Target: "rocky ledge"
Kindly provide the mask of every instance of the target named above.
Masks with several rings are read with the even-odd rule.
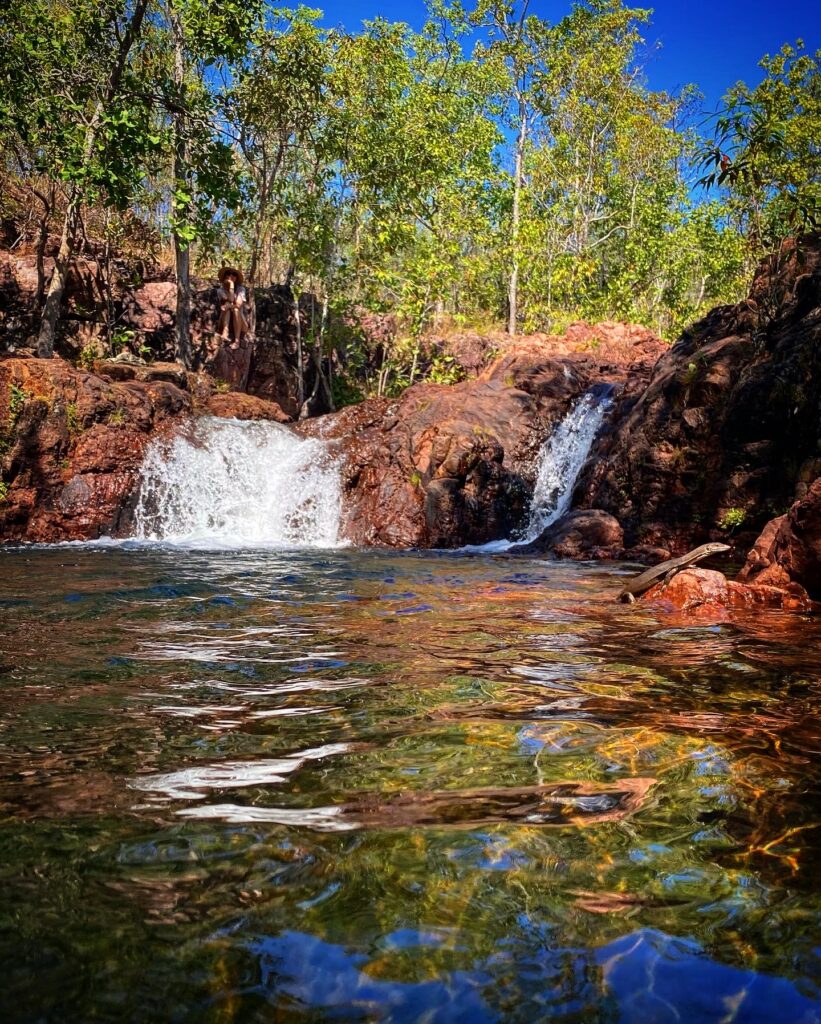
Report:
[[[619,519],[627,548],[658,548],[678,555],[708,540],[729,538],[742,550],[748,549],[769,519],[782,515],[821,471],[821,234],[802,239],[798,252],[793,244],[762,264],[748,298],[738,305],[717,308],[687,332],[657,363],[648,386],[638,394],[625,392],[615,407],[609,428],[602,432],[576,490],[574,505],[605,511]]]
[[[372,400],[299,425],[300,432],[332,442],[342,461],[345,498],[343,531],[354,544],[396,547],[455,547],[486,542],[506,535],[523,525],[528,512],[541,445],[557,423],[586,391],[596,385],[634,392],[645,386],[653,364],[667,346],[644,330],[603,359],[586,345],[558,345],[552,337],[516,340],[475,379],[451,386],[422,384],[411,387],[396,401]]]
[[[195,413],[250,419],[288,420],[279,406],[245,394],[212,394],[212,383],[205,377],[189,374],[176,364],[156,364],[146,367],[100,363],[96,373],[80,370],[61,359],[7,358],[0,361],[0,538],[6,542],[48,542],[89,539],[121,533],[133,508],[141,463],[150,439],[163,436]]]

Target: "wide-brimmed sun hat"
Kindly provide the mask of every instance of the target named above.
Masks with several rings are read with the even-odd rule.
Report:
[[[241,271],[234,267],[226,266],[219,271],[218,278],[221,284],[223,283],[228,274],[232,274],[236,276],[238,285],[242,285],[244,281],[244,277]]]

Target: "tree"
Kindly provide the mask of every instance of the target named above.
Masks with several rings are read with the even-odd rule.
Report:
[[[165,98],[173,138],[171,216],[177,286],[176,323],[176,358],[188,368],[192,365],[190,330],[191,298],[190,275],[190,245],[207,231],[220,204],[230,207],[239,201],[241,191],[238,184],[230,145],[220,134],[217,122],[217,99],[212,80],[217,66],[229,77],[232,69],[245,55],[262,13],[262,0],[166,0],[165,12],[172,43],[173,64]]]
[[[488,45],[480,44],[477,52],[479,59],[500,65],[505,69],[507,80],[507,94],[503,108],[508,127],[515,132],[512,187],[512,202],[508,243],[509,255],[507,332],[516,334],[519,311],[519,251],[522,197],[526,146],[536,115],[532,102],[534,83],[543,67],[539,43],[545,36],[547,24],[534,16],[528,17],[529,0],[523,0],[518,4],[513,0],[480,0],[471,18],[473,24],[486,31],[490,41]]]
[[[821,50],[809,55],[800,39],[794,46],[786,45],[774,56],[765,56],[760,63],[766,77],[753,89],[741,81],[728,91],[715,121],[714,137],[702,149],[702,163],[709,171],[700,181],[705,187],[726,186],[740,220],[740,226],[757,255],[777,249],[786,236],[818,227],[821,222],[821,150],[817,141],[821,138]]]
[[[37,346],[40,357],[52,356],[69,264],[74,250],[83,202],[100,196],[106,201],[126,203],[132,186],[161,141],[151,122],[151,113],[128,64],[139,41],[149,0],[94,0],[73,0],[68,4],[58,4],[52,0],[30,0],[6,11],[0,26],[7,61],[0,99],[0,113],[21,147],[31,155],[37,169],[63,182],[67,199],[58,254],[44,304]]]

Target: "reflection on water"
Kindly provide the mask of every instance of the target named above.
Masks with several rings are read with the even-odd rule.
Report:
[[[613,602],[622,577],[609,568],[482,557],[339,552],[234,552],[66,548],[3,552],[0,600],[0,851],[3,1020],[516,1022],[559,1021],[819,1022],[818,773],[821,622],[772,612],[731,624],[692,624]]]

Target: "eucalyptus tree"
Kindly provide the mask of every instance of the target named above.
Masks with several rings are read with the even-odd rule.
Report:
[[[126,205],[146,166],[161,145],[151,103],[133,58],[142,43],[142,30],[150,0],[22,0],[18,5],[5,7],[0,19],[0,38],[4,51],[4,73],[0,81],[0,119],[15,143],[28,153],[35,170],[62,184],[66,200],[59,248],[45,299],[37,343],[39,356],[52,356],[69,266],[76,244],[83,202],[98,201]]]
[[[340,39],[331,86],[342,145],[339,160],[353,214],[346,258],[358,281],[356,292],[377,307],[395,312],[411,340],[407,380],[412,382],[417,372],[421,333],[458,289],[469,255],[466,243],[471,237],[484,237],[493,204],[486,198],[498,176],[494,153],[502,135],[491,115],[487,69],[464,55],[461,38],[466,26],[432,18],[419,33],[377,20],[361,34]],[[397,368],[384,358],[378,390],[384,390],[388,373]]]
[[[192,362],[190,331],[191,297],[190,271],[192,242],[208,230],[220,205],[234,206],[241,200],[241,190],[229,141],[223,137],[218,121],[217,86],[215,79],[218,73],[230,78],[234,68],[246,55],[263,14],[263,0],[161,0],[160,10],[170,35],[172,59],[171,72],[165,84],[163,101],[171,129],[172,139],[170,225],[174,246],[177,291],[176,314],[176,353],[178,360],[189,368]]]
[[[471,22],[487,36],[487,42],[481,42],[477,49],[477,59],[504,69],[507,81],[502,95],[503,101],[502,112],[507,128],[515,133],[513,153],[512,196],[509,233],[506,246],[508,267],[508,301],[507,330],[509,334],[516,334],[519,312],[519,278],[520,270],[519,249],[523,191],[525,180],[525,157],[528,140],[538,114],[533,102],[535,87],[544,70],[543,43],[548,33],[548,24],[529,12],[530,0],[480,0],[471,15]]]
[[[708,169],[701,183],[707,187],[725,186],[743,232],[749,241],[755,257],[777,248],[788,235],[819,227],[821,217],[821,51],[806,53],[802,40],[793,45],[784,45],[777,54],[765,56],[760,63],[765,76],[753,89],[741,81],[729,90],[714,121],[714,137],[705,143],[701,158]]]
[[[255,35],[252,57],[238,72],[224,99],[225,111],[253,188],[248,216],[251,221],[248,281],[253,286],[261,271],[269,282],[273,272],[273,248],[277,235],[277,217],[282,215],[281,191],[285,180],[309,150],[321,148],[321,135],[327,112],[324,108],[329,55],[329,35],[317,25],[316,12],[301,8],[294,12],[278,12],[275,20]]]

